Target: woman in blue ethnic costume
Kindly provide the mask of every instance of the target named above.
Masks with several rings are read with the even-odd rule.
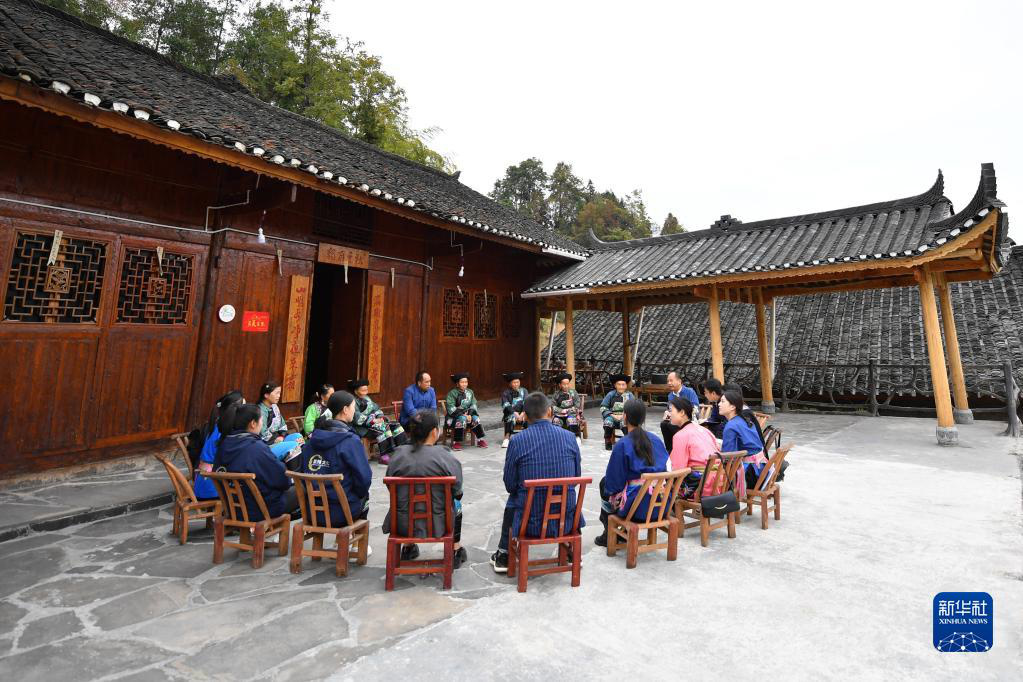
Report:
[[[612,450],[615,429],[625,435],[624,406],[627,401],[635,397],[628,389],[628,385],[631,380],[631,376],[626,374],[614,374],[609,377],[614,386],[614,390],[608,392],[603,399],[600,409],[603,423],[605,450]]]
[[[503,413],[504,437],[501,448],[507,448],[516,424],[520,424],[524,429],[527,425],[523,404],[528,391],[521,387],[522,372],[510,372],[502,375],[508,386],[501,394],[501,401]]]
[[[571,386],[573,377],[570,373],[564,372],[557,376],[558,385],[551,397],[553,412],[552,420],[554,424],[571,431],[575,435],[577,442],[581,444],[580,431],[580,418],[578,406],[578,394]]]
[[[452,429],[453,439],[452,450],[461,450],[466,428],[470,429],[476,435],[478,447],[487,448],[484,431],[480,422],[477,404],[473,391],[468,387],[469,375],[465,373],[451,374],[451,380],[455,385],[446,396],[446,425]]]
[[[357,379],[348,382],[349,391],[355,396],[355,413],[352,423],[352,428],[360,438],[370,438],[377,443],[380,463],[386,465],[391,460],[389,456],[395,447],[405,444],[407,440],[407,436],[399,423],[389,421],[382,411],[369,396],[369,381],[365,379]]]

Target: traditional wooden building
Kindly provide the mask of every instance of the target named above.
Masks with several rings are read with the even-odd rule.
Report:
[[[584,249],[515,214],[447,175],[345,137],[338,131],[259,101],[234,81],[194,73],[153,52],[31,0],[0,0],[0,300],[4,301],[0,329],[0,441],[6,445],[0,476],[135,453],[205,418],[219,394],[237,387],[253,400],[262,381],[282,381],[284,414],[299,414],[315,384],[368,376],[378,403],[397,399],[419,369],[429,370],[442,397],[452,371],[469,371],[479,396],[496,397],[504,371],[534,368],[536,349],[535,305],[518,296],[548,268],[584,257]]]

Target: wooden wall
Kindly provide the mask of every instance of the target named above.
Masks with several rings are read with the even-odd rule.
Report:
[[[251,232],[262,226],[270,240],[264,244],[249,236],[224,231],[214,236],[0,201],[0,299],[3,303],[18,234],[28,232],[93,240],[107,249],[97,319],[79,323],[0,320],[0,438],[8,452],[0,461],[0,476],[113,457],[189,429],[205,419],[218,396],[237,387],[252,401],[262,381],[282,381],[291,275],[314,276],[318,237],[312,233],[315,192],[279,182],[0,100],[0,153],[0,196],[202,230],[208,206],[243,200],[249,190],[249,205],[212,212],[211,230],[228,227]],[[340,385],[367,369],[370,307],[365,300],[374,285],[384,286],[380,381],[375,397],[384,405],[397,398],[421,368],[430,372],[441,396],[450,388],[449,373],[467,371],[480,398],[495,398],[503,387],[502,371],[532,371],[535,330],[532,305],[516,298],[535,278],[535,255],[420,224],[390,213],[374,213],[365,294],[349,286],[336,291],[330,306],[335,352],[349,354],[323,364],[332,375],[309,380]],[[118,319],[122,272],[133,248],[152,251],[157,248],[192,259],[187,316],[174,324],[128,323]],[[444,290],[460,286],[471,293],[484,291],[498,298],[497,338],[452,337],[443,333]],[[268,333],[243,333],[240,320],[246,310],[270,313]],[[301,400],[281,406],[285,414],[300,414],[314,386],[303,387]],[[221,323],[216,312],[225,303],[236,307],[236,321]],[[510,329],[503,316],[504,305],[517,307],[519,320]],[[451,242],[464,244],[465,277],[458,277],[459,251]],[[310,243],[281,242],[276,236]]]

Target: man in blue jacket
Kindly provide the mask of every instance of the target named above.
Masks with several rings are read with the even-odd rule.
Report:
[[[667,376],[667,383],[669,388],[668,401],[675,397],[685,398],[697,409],[699,405],[699,397],[694,389],[684,384],[678,371],[670,371]],[[669,419],[669,413],[666,407],[663,419],[660,424],[660,428],[665,447],[670,452],[672,448],[672,441],[673,437],[680,427],[672,425]]]
[[[523,513],[529,514],[527,535],[538,537],[542,530],[541,524],[545,502],[544,495],[535,495],[531,510],[524,510],[526,494],[524,482],[531,479],[581,477],[581,453],[573,433],[551,423],[552,409],[549,399],[541,393],[533,392],[525,398],[523,405],[529,427],[512,438],[505,457],[504,482],[508,495],[498,547],[490,559],[495,573],[507,573],[509,532],[513,529],[518,533]],[[570,529],[575,514],[576,498],[574,488],[570,493],[565,519],[566,529]],[[550,527],[548,533],[558,533],[559,529]],[[580,528],[586,521],[580,518]]]
[[[415,383],[409,386],[404,390],[400,417],[398,422],[407,430],[409,421],[418,409],[428,408],[437,411],[437,402],[435,390],[431,385],[432,380],[430,375],[424,371],[417,372]]]

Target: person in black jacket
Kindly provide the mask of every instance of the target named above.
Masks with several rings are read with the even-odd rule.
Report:
[[[314,430],[308,441],[303,445],[300,455],[300,470],[304,473],[324,475],[343,474],[342,488],[346,496],[353,521],[366,518],[368,514],[369,491],[372,477],[367,455],[360,438],[352,429],[351,424],[355,411],[355,397],[347,391],[335,391],[328,400],[327,409],[334,418],[321,418],[316,421]],[[332,525],[347,525],[342,508],[332,487],[328,487],[328,495]],[[319,518],[315,523],[324,523]]]
[[[228,435],[221,438],[213,464],[213,471],[236,473],[254,473],[256,486],[262,496],[271,518],[292,512],[298,508],[297,495],[285,473],[285,466],[272,453],[267,445],[259,436],[262,425],[262,415],[258,405],[239,403],[228,408],[221,420],[219,429]],[[263,516],[255,500],[250,496],[246,485],[243,490],[250,520],[261,520]]]

